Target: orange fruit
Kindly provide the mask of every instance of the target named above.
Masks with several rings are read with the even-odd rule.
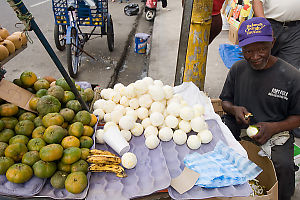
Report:
[[[94,129],[91,127],[87,125],[84,125],[84,127],[83,136],[87,136],[91,137],[94,133]]]
[[[21,143],[14,143],[16,144],[12,144],[8,145],[6,149],[5,150],[5,156],[8,157],[12,158],[15,162],[21,161],[21,160],[23,156],[28,150],[25,144]]]
[[[92,127],[96,125],[97,121],[97,119],[96,115],[92,114],[91,115],[91,120],[89,125]]]
[[[23,121],[19,121],[15,127],[15,133],[20,135],[31,136],[31,134],[35,127],[33,122],[29,120],[21,120]]]
[[[66,149],[70,147],[80,147],[80,142],[78,138],[74,136],[68,136],[66,137],[62,140],[61,145],[62,145],[64,149]]]
[[[58,113],[49,113],[45,115],[42,120],[43,125],[47,128],[50,126],[55,125],[61,126],[64,122],[64,120],[63,116]]]
[[[65,187],[68,192],[75,194],[81,193],[87,186],[88,182],[86,174],[80,171],[76,171],[78,172],[73,172],[68,175],[66,180],[65,181]]]
[[[91,137],[85,136],[81,136],[79,140],[80,140],[80,147],[83,148],[88,148],[88,149],[92,147],[94,142],[93,143],[93,139]]]
[[[46,128],[42,126],[39,126],[33,130],[32,134],[32,138],[43,138],[43,135],[46,129]]]
[[[10,167],[8,169],[6,173],[6,179],[13,183],[23,183],[27,181],[32,177],[33,173],[33,171],[31,167],[25,164],[21,163],[16,163],[18,164],[14,164]]]
[[[82,123],[80,122],[74,122],[74,123],[70,125],[68,131],[69,135],[74,136],[80,138],[78,137],[82,136],[84,129],[84,127]]]
[[[45,146],[40,149],[39,153],[41,160],[48,162],[55,161],[55,160],[59,160],[63,155],[63,147],[61,145],[57,144],[50,144]]]
[[[5,103],[7,104],[2,104],[0,107],[0,116],[7,117],[9,117],[17,114],[19,109],[18,108],[16,105],[9,103]]]
[[[25,71],[21,74],[20,79],[22,83],[25,87],[29,87],[33,86],[36,81],[37,81],[37,77],[35,73],[33,72],[27,71]]]
[[[29,102],[29,106],[32,110],[36,110],[37,108],[37,103],[39,99],[39,97],[35,97],[31,98]]]

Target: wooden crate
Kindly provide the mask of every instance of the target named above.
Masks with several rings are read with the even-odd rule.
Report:
[[[224,115],[225,113],[222,108],[221,101],[220,99],[211,99],[211,102],[213,106],[215,113],[217,113],[220,117]]]

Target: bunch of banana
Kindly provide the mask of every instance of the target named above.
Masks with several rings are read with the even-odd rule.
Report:
[[[127,176],[123,167],[119,165],[121,162],[121,158],[114,154],[108,151],[93,149],[94,150],[90,150],[90,156],[88,156],[87,161],[88,162],[92,164],[89,167],[89,171],[94,172],[111,172],[115,173],[117,177],[122,177],[122,178]]]

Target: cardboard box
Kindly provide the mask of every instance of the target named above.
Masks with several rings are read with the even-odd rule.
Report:
[[[241,144],[247,152],[248,154],[249,159],[261,168],[263,169],[263,172],[256,178],[262,186],[265,186],[267,190],[267,195],[251,197],[223,197],[221,198],[217,197],[206,199],[209,200],[278,200],[278,183],[274,167],[272,161],[270,160],[266,157],[262,157],[258,155],[260,148],[254,144],[248,141],[240,141]]]
[[[3,80],[0,81],[0,98],[1,98],[22,108],[29,111],[37,113],[34,110],[30,109],[29,104],[30,99],[34,97],[35,95],[28,91],[14,84],[9,81],[3,79]]]
[[[234,26],[231,24],[230,23],[229,34],[228,38],[229,36],[229,41],[233,43],[235,45],[239,44],[238,43],[238,29]]]

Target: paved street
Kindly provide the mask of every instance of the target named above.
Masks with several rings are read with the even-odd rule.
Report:
[[[79,75],[76,81],[87,81],[105,88],[114,81],[118,81],[115,70],[122,72],[121,80],[125,81],[132,80],[139,79],[145,70],[147,56],[133,53],[134,49],[134,35],[138,32],[143,32],[151,34],[153,22],[148,22],[144,19],[143,10],[144,4],[137,0],[131,0],[130,2],[139,4],[140,11],[139,15],[131,16],[126,16],[123,11],[126,3],[113,2],[109,1],[109,12],[112,16],[114,25],[115,43],[115,49],[112,53],[108,49],[106,36],[92,36],[90,40],[84,45],[84,50],[97,59],[95,60],[84,54],[82,58],[82,64],[79,69]],[[49,75],[56,78],[61,77],[60,73],[43,47],[33,31],[28,34],[34,43],[28,43],[28,47],[16,57],[5,64],[4,68],[7,70],[6,79],[11,80],[18,77],[24,70],[32,70],[39,76]],[[54,20],[52,9],[52,4],[51,0],[24,0],[25,5],[34,17],[41,30],[56,53],[66,70],[66,51],[61,52],[56,49],[53,36]],[[20,23],[15,14],[6,1],[1,1],[0,6],[1,10],[0,15],[2,26],[8,29],[10,33],[21,30],[25,26],[15,23]],[[83,30],[90,32],[91,28],[89,27]]]

